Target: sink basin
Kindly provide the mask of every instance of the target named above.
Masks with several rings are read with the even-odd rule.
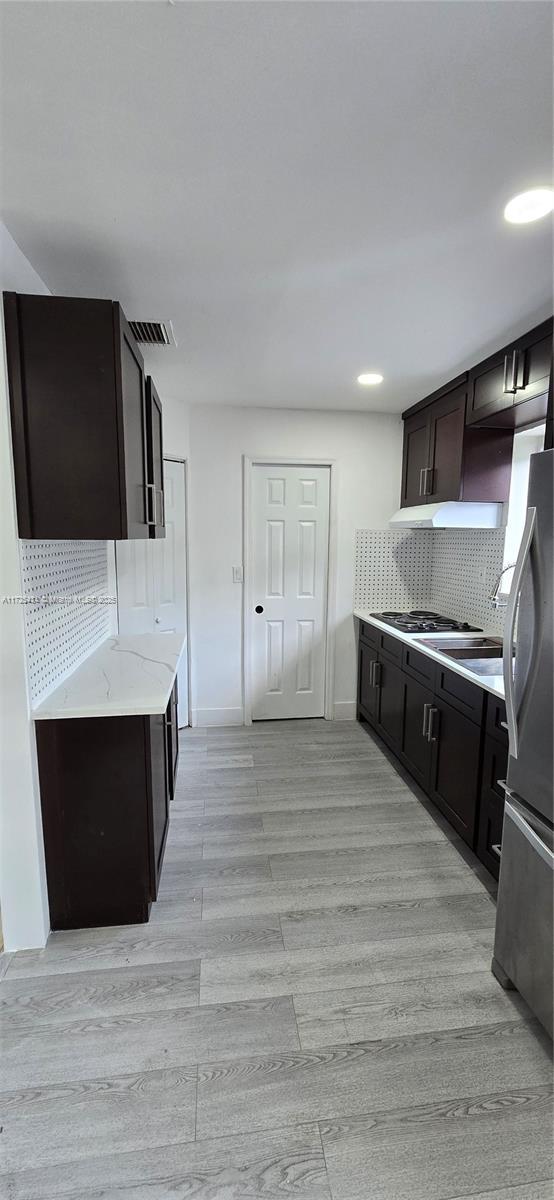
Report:
[[[479,676],[502,676],[503,672],[503,658],[491,657],[489,658],[475,658],[464,660],[463,665],[466,669]]]
[[[480,637],[469,637],[456,639],[440,638],[421,639],[423,644],[456,660],[464,660],[464,665],[469,666],[469,661],[502,660],[503,652],[503,644],[501,639]],[[501,673],[500,665],[497,671],[483,671],[479,672],[490,674]],[[468,669],[474,669],[471,665]]]

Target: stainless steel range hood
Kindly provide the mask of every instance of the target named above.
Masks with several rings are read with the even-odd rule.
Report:
[[[431,503],[419,506],[400,508],[389,521],[391,528],[466,529],[496,529],[502,527],[503,513],[503,505],[499,503],[446,502],[442,503]]]

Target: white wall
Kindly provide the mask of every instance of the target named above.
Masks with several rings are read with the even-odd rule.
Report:
[[[335,717],[349,718],[355,715],[356,660],[352,610],[356,528],[384,528],[398,505],[401,463],[401,422],[398,416],[297,410],[194,406],[190,410],[189,532],[190,552],[191,656],[193,724],[243,723],[242,672],[242,586],[232,582],[232,566],[243,563],[242,526],[242,455],[330,459],[337,463],[337,567],[335,643]]]
[[[49,922],[34,730],[29,714],[22,605],[1,604],[1,597],[22,594],[22,589],[16,516],[3,324],[1,319],[0,376],[0,650],[1,672],[0,695],[0,905],[5,946],[6,950],[43,946],[48,934]],[[4,226],[0,224],[0,289],[45,294],[48,290],[21,252]]]

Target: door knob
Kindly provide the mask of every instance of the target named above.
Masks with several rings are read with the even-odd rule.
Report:
[[[263,606],[258,604],[258,605],[255,606],[255,612],[258,614],[262,613],[264,611]]]
[[[155,618],[155,623],[158,624],[159,624],[161,619],[158,617]]]

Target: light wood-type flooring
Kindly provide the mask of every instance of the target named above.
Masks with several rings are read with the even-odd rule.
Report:
[[[310,720],[182,732],[180,765],[159,899],[147,925],[51,934],[46,950],[4,955],[1,962],[0,1194],[12,1200],[451,1200],[552,1200],[552,1075],[549,1043],[517,994],[503,992],[490,972],[495,909],[490,877],[386,754],[357,724]]]

